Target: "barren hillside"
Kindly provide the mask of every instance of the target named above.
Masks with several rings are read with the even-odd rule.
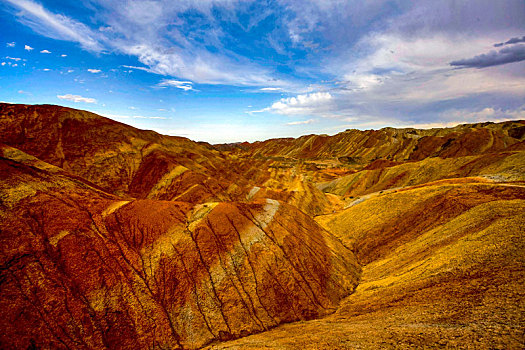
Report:
[[[471,348],[525,348],[525,215],[525,121],[461,125],[453,128],[422,130],[413,129],[349,130],[333,136],[314,135],[252,143],[211,145],[134,128],[91,113],[58,106],[0,104],[0,347],[6,349],[60,348],[87,349],[198,349],[246,349],[271,348],[282,349]]]

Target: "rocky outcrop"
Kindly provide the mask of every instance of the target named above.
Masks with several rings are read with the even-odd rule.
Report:
[[[341,299],[351,293],[357,284],[360,269],[352,253],[308,216],[289,205],[268,199],[247,203],[210,203],[195,205],[185,202],[150,200],[122,200],[79,182],[57,168],[5,147],[0,164],[0,198],[5,199],[1,212],[3,220],[0,224],[1,261],[0,344],[2,348],[42,347],[47,348],[197,348],[211,342],[231,339],[267,330],[282,323],[319,317],[334,312]],[[14,188],[18,195],[16,199],[10,191]]]
[[[451,128],[444,128],[423,130],[419,129],[402,129],[386,128],[379,130],[348,130],[333,136],[321,135],[310,135],[297,138],[275,139],[249,144],[243,144],[243,149],[249,149],[248,154],[253,157],[284,157],[300,159],[340,159],[340,163],[345,163],[366,165],[377,159],[384,159],[397,162],[422,160],[428,157],[438,157],[445,158],[476,155],[519,148],[523,150],[525,146],[521,129],[525,125],[523,121],[497,123],[486,123],[462,125]]]
[[[354,293],[344,299],[335,313],[321,319],[281,326],[266,332],[208,347],[207,349],[258,349],[262,347],[277,349],[370,349],[517,348],[524,347],[525,299],[522,287],[525,282],[525,242],[524,233],[525,188],[515,185],[470,181],[446,180],[401,191],[379,194],[336,214],[318,217],[317,220],[355,250],[363,267],[362,278]]]
[[[346,197],[354,197],[389,189],[417,185],[438,180],[452,178],[474,177],[478,176],[501,181],[525,181],[525,151],[514,152],[508,151],[499,153],[489,153],[484,155],[449,158],[432,157],[416,162],[409,162],[397,165],[393,164],[387,167],[379,167],[375,166],[378,162],[374,162],[368,167],[363,170],[349,175],[343,176],[331,181],[317,184],[318,188],[330,193]]]
[[[220,154],[209,146],[197,143],[181,137],[164,136],[152,131],[140,130],[132,127],[92,113],[58,106],[42,105],[31,106],[0,103],[0,142],[19,149],[42,160],[88,180],[103,188],[108,192],[120,195],[130,194],[147,196],[150,191],[172,165],[187,168],[207,178],[221,172],[216,170],[222,168],[223,159]]]
[[[463,125],[446,129],[418,130],[414,129],[348,130],[335,136],[319,135],[217,146],[140,130],[88,112],[55,106],[0,105],[0,214],[0,349],[104,349],[289,348],[397,348],[430,347],[523,348],[524,307],[523,286],[525,170],[523,121]]]

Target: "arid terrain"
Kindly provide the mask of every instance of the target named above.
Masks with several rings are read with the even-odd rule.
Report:
[[[431,348],[525,349],[525,121],[460,125],[450,128],[420,130],[416,129],[347,130],[333,136],[315,135],[258,142],[215,145],[138,129],[89,112],[51,105],[21,105],[0,103],[0,349],[348,349]]]

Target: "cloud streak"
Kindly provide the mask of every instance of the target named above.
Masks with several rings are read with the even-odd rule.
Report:
[[[94,51],[101,51],[103,47],[91,30],[85,25],[66,16],[52,13],[47,10],[41,5],[35,2],[28,0],[5,0],[15,8],[19,10],[16,14],[20,21],[42,35],[58,39],[76,42],[80,44],[83,48]]]
[[[134,1],[124,7],[117,3],[95,0],[94,2],[100,7],[99,20],[107,23],[95,30],[76,20],[67,16],[50,12],[41,5],[31,0],[5,0],[20,11],[15,13],[19,21],[45,36],[79,43],[85,49],[97,52],[115,51],[136,57],[146,68],[142,70],[161,75],[207,84],[222,84],[238,86],[266,86],[270,84],[289,89],[294,85],[289,81],[278,78],[275,70],[256,63],[245,57],[227,48],[224,41],[233,40],[219,26],[220,15],[229,16],[236,22],[236,1],[211,1],[174,3],[170,1]],[[185,24],[182,15],[191,10],[199,13],[201,24],[209,29],[190,32],[184,27],[192,27],[191,21]],[[174,18],[182,22],[178,25],[169,25]],[[211,9],[220,10],[216,13]]]
[[[194,84],[190,81],[181,81],[170,79],[164,79],[156,85],[159,87],[163,87],[161,88],[168,87],[173,87],[187,91],[194,90],[192,84]]]
[[[317,121],[315,120],[317,119],[310,119],[308,120],[299,121],[289,122],[285,124],[289,126],[300,125],[311,124]]]
[[[494,44],[494,47],[501,47],[501,46],[513,44],[525,42],[525,36],[521,36],[523,37],[515,37],[510,39],[505,42],[499,43]]]
[[[79,95],[66,94],[64,95],[57,95],[57,98],[64,100],[72,101],[76,103],[80,102],[89,103],[97,103],[97,100],[93,98],[91,98],[83,97]]]
[[[282,88],[276,87],[264,87],[266,88],[261,88],[260,91],[267,92],[278,92],[282,91]]]
[[[525,45],[521,44],[503,48],[503,49],[497,51],[494,50],[486,54],[482,54],[471,58],[458,60],[450,62],[450,65],[453,66],[463,68],[483,68],[511,63],[518,62],[525,60]]]
[[[135,70],[139,70],[148,72],[152,73],[150,69],[146,67],[135,66],[125,65],[120,66],[122,67]]]

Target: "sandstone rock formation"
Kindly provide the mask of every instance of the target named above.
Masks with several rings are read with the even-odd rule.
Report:
[[[395,192],[379,194],[336,214],[319,217],[318,221],[337,236],[354,251],[363,268],[362,276],[356,291],[343,301],[335,313],[319,320],[285,325],[263,333],[209,347],[209,349],[258,349],[262,348],[287,349],[371,349],[442,348],[519,349],[524,345],[525,305],[522,287],[525,282],[525,240],[523,236],[525,229],[525,188],[521,186],[472,181],[448,180]]]
[[[525,347],[525,296],[521,290],[525,282],[525,125],[524,121],[462,125],[454,128],[423,130],[410,129],[348,130],[335,136],[313,135],[297,138],[214,146],[137,129],[88,112],[56,106],[0,105],[0,347],[7,349],[65,348],[84,349],[162,349],[233,348],[326,349],[434,347],[517,348]]]
[[[61,170],[10,147],[3,146],[0,166],[3,209],[0,227],[2,243],[2,285],[0,345],[4,348],[25,348],[35,343],[42,347],[97,348],[199,347],[214,340],[225,340],[269,329],[281,323],[314,318],[334,311],[341,299],[351,293],[356,285],[360,271],[353,254],[309,217],[292,206],[268,199],[245,203],[225,202],[194,205],[187,202],[152,200],[122,200],[92,187]]]

